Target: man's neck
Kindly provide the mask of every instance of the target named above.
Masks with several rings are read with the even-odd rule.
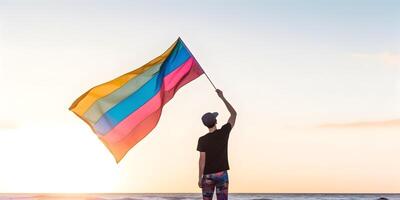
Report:
[[[218,129],[216,127],[215,125],[214,127],[210,128],[209,129],[209,133],[213,132]]]

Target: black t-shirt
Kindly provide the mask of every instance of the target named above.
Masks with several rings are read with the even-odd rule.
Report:
[[[206,152],[205,166],[203,174],[208,174],[217,172],[227,170],[229,169],[228,156],[228,151],[227,151],[229,135],[232,128],[231,123],[227,123],[220,128],[222,129],[218,129],[213,132],[205,134],[199,138],[197,147],[197,151]]]

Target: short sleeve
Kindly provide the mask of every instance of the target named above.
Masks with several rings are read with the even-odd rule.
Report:
[[[205,150],[203,142],[201,139],[202,138],[199,138],[197,146],[197,151],[204,152],[205,152]]]
[[[220,129],[223,134],[229,136],[230,133],[232,128],[231,124],[229,122],[227,123],[220,128],[222,129]]]

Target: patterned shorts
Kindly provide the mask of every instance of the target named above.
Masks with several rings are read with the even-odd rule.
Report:
[[[203,200],[212,200],[214,189],[216,189],[216,192],[217,200],[228,200],[228,187],[229,183],[228,174],[227,170],[223,171],[204,175],[202,179],[202,190]]]

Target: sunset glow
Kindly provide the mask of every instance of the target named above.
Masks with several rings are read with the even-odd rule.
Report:
[[[33,3],[26,1],[0,1],[0,85],[2,94],[0,100],[0,192],[59,192],[66,193],[101,192],[197,192],[198,154],[196,150],[197,139],[208,131],[199,120],[204,112],[219,111],[218,128],[228,120],[227,110],[204,75],[181,88],[164,108],[159,122],[154,130],[140,142],[117,164],[112,155],[87,125],[67,109],[75,99],[92,87],[133,70],[159,55],[180,36],[206,72],[236,108],[238,116],[229,140],[230,192],[400,192],[400,65],[400,3],[396,1],[344,1],[188,1],[121,1],[117,3],[110,1],[40,1]]]

